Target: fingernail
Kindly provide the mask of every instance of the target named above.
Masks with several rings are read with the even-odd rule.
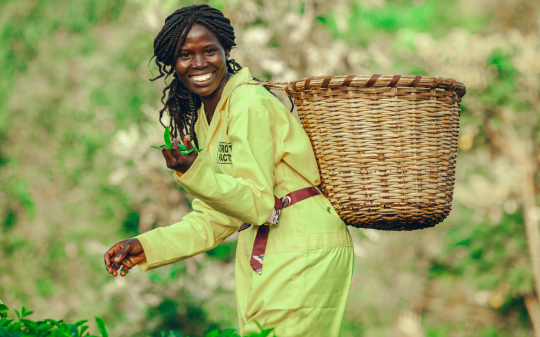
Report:
[[[119,257],[115,257],[114,260],[115,262],[119,262],[120,260],[120,258]]]

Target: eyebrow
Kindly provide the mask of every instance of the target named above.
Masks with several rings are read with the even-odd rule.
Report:
[[[211,47],[216,47],[218,46],[214,43],[210,43],[212,44],[209,44],[203,47],[202,49],[205,49]],[[184,48],[184,45],[180,52],[190,51],[190,49],[188,48]]]

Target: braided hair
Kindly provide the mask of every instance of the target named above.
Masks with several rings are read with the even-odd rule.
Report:
[[[199,97],[188,89],[178,78],[174,70],[175,66],[188,34],[194,24],[202,25],[211,31],[217,38],[225,49],[229,51],[236,45],[234,31],[229,19],[224,16],[222,12],[207,5],[195,5],[179,9],[167,17],[164,26],[154,40],[154,55],[151,60],[155,57],[155,62],[159,70],[159,75],[150,81],[153,81],[164,76],[166,80],[173,73],[173,81],[164,88],[161,102],[165,105],[160,111],[159,121],[165,127],[169,128],[170,133],[176,138],[179,134],[182,139],[189,133],[191,139],[198,150],[199,146],[194,127],[198,117],[197,111],[201,105],[201,101]],[[242,68],[234,59],[226,60],[227,72],[236,73]],[[162,117],[166,110],[170,117],[170,124],[166,127],[162,121]],[[179,46],[175,48],[179,40]]]

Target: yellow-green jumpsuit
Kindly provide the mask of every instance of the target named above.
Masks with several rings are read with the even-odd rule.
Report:
[[[240,232],[236,254],[235,275],[237,306],[241,336],[260,331],[256,322],[267,328],[275,328],[275,337],[338,336],[350,288],[354,256],[350,234],[326,198],[320,195],[309,198],[282,210],[278,225],[271,225],[261,276],[250,267],[250,257],[258,227],[270,218],[274,205],[274,195],[280,198],[291,192],[320,183],[318,168],[309,139],[300,125],[279,100],[260,85],[240,85],[253,80],[248,68],[243,68],[226,84],[212,120],[209,126],[203,108],[199,109],[199,117],[195,127],[201,152],[189,170],[183,175],[177,172],[172,174],[195,199],[193,203],[194,211],[185,216],[180,222],[167,227],[158,228],[138,236],[146,255],[146,260],[139,264],[144,271],[179,261],[214,248],[226,238],[237,231],[242,222],[255,225]]]

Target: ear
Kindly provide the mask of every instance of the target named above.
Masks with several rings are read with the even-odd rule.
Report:
[[[225,55],[227,58],[228,59],[230,55],[230,51],[227,49],[225,49]]]

